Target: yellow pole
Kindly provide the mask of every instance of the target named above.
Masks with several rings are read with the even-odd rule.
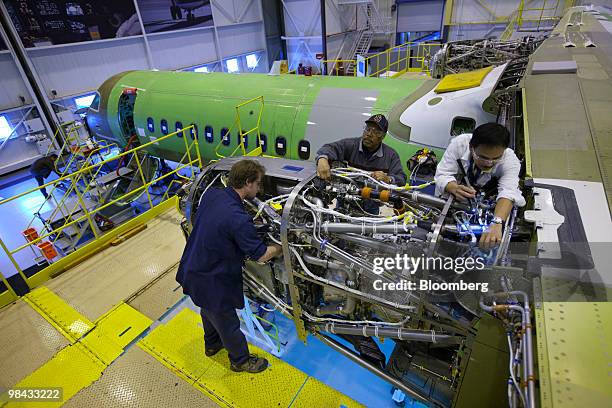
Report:
[[[78,188],[77,184],[78,180],[77,180],[72,179],[75,187],[74,189],[76,193],[78,200],[78,201],[87,217],[88,222],[96,239],[98,238],[98,234],[95,227],[88,209]],[[74,210],[73,208],[73,212],[74,214]]]
[[[138,156],[138,152],[134,152],[134,156],[136,160],[138,168],[141,178],[143,185],[146,185],[147,183],[143,173],[141,164],[140,160]],[[147,187],[145,190],[150,206],[150,208],[153,208],[153,204]]]
[[[19,266],[14,257],[13,257],[11,252],[6,246],[2,239],[0,237],[0,245],[13,265],[24,281],[30,290],[31,288],[28,283],[27,279],[28,279]],[[28,246],[27,244],[23,247]]]
[[[18,296],[9,283],[2,273],[0,271],[0,278],[1,280],[5,285],[8,291],[12,294],[14,298],[18,298]]]
[[[199,165],[199,169],[203,168],[202,167],[202,163],[200,151],[198,138],[195,138],[194,142],[195,142],[197,157],[197,158]]]
[[[183,137],[184,142],[186,151],[188,158],[189,162],[191,162],[191,156],[187,142],[186,137]],[[196,137],[199,136],[195,134],[195,128],[193,124],[187,127],[190,129],[189,135],[190,134],[191,135],[193,131],[194,139],[194,140],[198,138]],[[191,170],[191,174],[193,178],[194,177],[194,173],[192,168]]]

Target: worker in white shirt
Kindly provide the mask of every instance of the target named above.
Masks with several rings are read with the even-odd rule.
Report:
[[[503,224],[511,213],[513,206],[522,207],[526,203],[519,187],[519,175],[521,164],[513,150],[509,148],[510,135],[505,127],[496,123],[487,123],[477,127],[472,134],[462,134],[453,138],[437,167],[435,178],[436,188],[436,194],[441,196],[452,194],[458,201],[465,201],[474,198],[477,190],[486,190],[494,184],[497,189],[497,194],[493,220],[486,232],[481,235],[480,246],[484,248],[489,248],[501,241]],[[463,173],[459,165],[460,161],[465,171],[465,179],[463,184],[457,183],[457,176]]]

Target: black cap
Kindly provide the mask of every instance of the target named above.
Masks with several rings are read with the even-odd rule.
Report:
[[[375,114],[365,121],[365,123],[371,123],[375,125],[382,131],[387,132],[388,128],[388,122],[385,116],[381,114]]]

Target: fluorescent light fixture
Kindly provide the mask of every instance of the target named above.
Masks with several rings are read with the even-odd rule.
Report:
[[[369,101],[377,101],[377,98],[375,97],[364,97],[364,100]]]
[[[226,61],[226,65],[229,73],[234,73],[239,71],[238,60],[235,58],[233,58]]]
[[[92,94],[88,95],[74,98],[74,101],[78,109],[90,107],[91,103],[92,103],[94,98],[95,98],[95,94]]]
[[[361,112],[362,116],[370,117],[372,115],[369,113],[362,113]]]
[[[0,141],[2,141],[9,137],[12,131],[12,129],[7,120],[5,116],[0,116]]]
[[[258,63],[258,59],[256,54],[250,54],[246,56],[246,60],[247,66],[249,69],[253,69],[257,67]]]
[[[208,67],[206,66],[202,66],[204,67],[199,67],[194,69],[194,72],[204,73],[208,73],[210,72]]]

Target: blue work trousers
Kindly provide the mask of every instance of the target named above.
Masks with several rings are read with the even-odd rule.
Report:
[[[234,308],[226,311],[208,311],[202,308],[200,313],[202,318],[204,333],[204,341],[206,349],[213,349],[222,345],[228,352],[229,359],[235,365],[240,365],[247,361],[249,357],[249,352],[246,339],[240,328],[240,321]]]

